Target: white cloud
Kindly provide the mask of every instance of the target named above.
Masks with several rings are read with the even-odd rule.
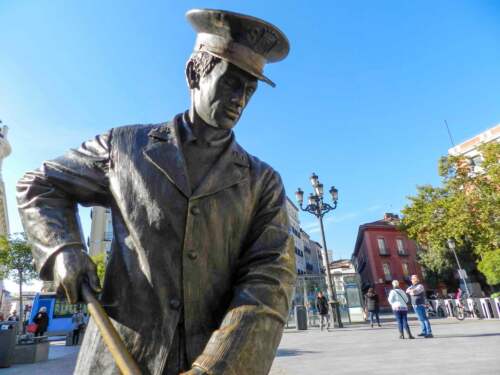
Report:
[[[359,216],[359,212],[349,212],[349,213],[337,215],[334,214],[325,218],[324,221],[324,225],[331,223],[339,223],[348,221],[353,219]],[[302,229],[309,234],[320,233],[320,226],[318,222],[308,222],[301,225]]]

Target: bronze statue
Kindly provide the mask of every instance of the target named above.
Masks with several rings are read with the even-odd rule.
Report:
[[[41,168],[25,175],[17,185],[19,207],[25,229],[33,245],[34,255],[42,280],[54,280],[72,304],[81,299],[80,288],[84,281],[96,292],[100,291],[95,265],[86,253],[77,212],[77,203],[87,206],[98,205],[111,207],[114,237],[101,297],[101,301],[123,340],[144,374],[265,374],[269,372],[287,317],[295,276],[294,254],[285,205],[285,193],[279,174],[268,165],[245,151],[236,141],[232,130],[256,89],[259,80],[274,85],[263,73],[264,63],[278,61],[286,57],[290,46],[283,33],[271,24],[252,17],[219,10],[191,10],[186,16],[197,32],[195,49],[186,66],[186,76],[191,95],[191,108],[168,123],[119,127],[82,144],[80,148],[54,160],[44,162]],[[75,372],[79,374],[115,374],[119,373],[92,320],[88,327]]]

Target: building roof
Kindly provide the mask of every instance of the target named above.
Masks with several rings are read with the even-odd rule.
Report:
[[[354,257],[358,253],[362,240],[364,231],[368,229],[386,229],[398,231],[397,225],[399,224],[399,216],[392,213],[385,213],[383,219],[368,223],[363,224],[359,226],[358,233],[352,257]]]
[[[448,154],[456,156],[465,154],[476,149],[479,145],[497,140],[497,142],[500,142],[500,124],[497,124],[489,129],[449,149]]]
[[[329,268],[331,269],[346,268],[351,268],[353,265],[350,259],[339,259],[341,260],[337,260],[330,262]]]

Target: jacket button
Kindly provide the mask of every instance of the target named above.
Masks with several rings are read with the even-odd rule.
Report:
[[[198,255],[196,251],[193,250],[188,252],[188,257],[192,260],[193,260],[197,259]]]
[[[193,215],[197,215],[200,214],[201,211],[200,211],[199,207],[195,206],[191,207],[190,211]]]
[[[170,307],[175,310],[178,310],[180,308],[181,304],[181,302],[177,299],[171,299],[170,302]]]

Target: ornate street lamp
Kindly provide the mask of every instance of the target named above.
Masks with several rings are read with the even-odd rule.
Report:
[[[332,320],[335,327],[342,328],[343,326],[341,319],[339,304],[337,300],[335,288],[331,275],[329,267],[329,262],[325,235],[324,231],[323,216],[337,207],[338,195],[338,190],[332,186],[329,191],[332,199],[332,205],[325,202],[323,198],[324,194],[323,184],[319,183],[319,178],[314,172],[309,178],[315,194],[311,193],[308,198],[308,204],[304,209],[303,204],[304,192],[299,188],[295,194],[297,202],[301,210],[312,214],[318,218],[320,225],[322,240],[322,256],[326,274],[325,276],[329,298],[329,303],[331,307]]]
[[[461,266],[457,255],[455,250],[456,248],[456,244],[454,240],[452,239],[448,239],[447,242],[448,247],[453,253],[458,267],[458,271],[459,277],[463,282],[466,290],[467,296],[469,298],[471,297],[470,294],[468,287],[467,282],[463,274],[464,271]]]

